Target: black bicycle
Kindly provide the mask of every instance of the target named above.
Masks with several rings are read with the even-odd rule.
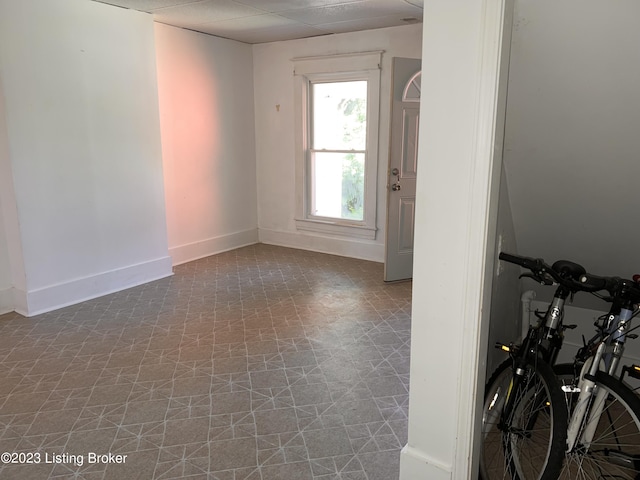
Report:
[[[609,288],[619,298],[615,280],[588,274],[583,267],[573,262],[559,261],[550,266],[542,260],[500,253],[500,259],[522,266],[530,271],[526,275],[545,285],[558,285],[553,299],[545,314],[537,313],[538,323],[530,327],[522,345],[497,345],[511,357],[500,365],[487,384],[483,414],[480,477],[484,480],[511,478],[521,480],[550,480],[558,478],[567,458],[567,429],[569,412],[575,417],[575,410],[568,401],[577,394],[576,367],[579,363],[552,367],[562,347],[565,329],[576,326],[563,324],[564,307],[568,298],[579,292],[595,293]],[[582,355],[604,338],[603,334],[593,338],[582,350]],[[562,386],[556,376],[559,372]],[[604,298],[613,302],[614,297]]]

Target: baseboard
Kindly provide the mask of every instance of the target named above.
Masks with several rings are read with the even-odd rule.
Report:
[[[400,462],[400,480],[451,480],[452,476],[451,467],[443,464],[431,458],[423,452],[406,444],[401,451]]]
[[[330,237],[314,234],[306,233],[295,233],[259,228],[259,239],[261,243],[312,251],[359,259],[372,261],[382,263],[384,262],[384,245],[370,242]]]
[[[26,291],[19,289],[14,287],[12,290],[13,308],[16,312],[24,316],[27,316],[28,308],[27,295]]]
[[[178,265],[216,254],[253,244],[258,243],[258,229],[251,229],[243,231],[211,238],[192,243],[169,248],[169,253],[172,259],[173,265]]]
[[[26,316],[33,316],[99,297],[173,275],[170,256],[161,258],[138,264],[129,266],[51,286],[26,292],[26,305],[15,305],[15,310]],[[18,297],[20,292],[14,292],[14,300]]]
[[[5,313],[14,312],[15,308],[13,300],[13,288],[8,288],[0,290],[0,315]]]

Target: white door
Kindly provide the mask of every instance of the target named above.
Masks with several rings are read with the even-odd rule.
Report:
[[[387,187],[388,191],[384,278],[387,282],[412,278],[416,178],[417,172],[420,93],[421,61],[416,59],[394,58],[393,65],[393,95],[390,152]]]

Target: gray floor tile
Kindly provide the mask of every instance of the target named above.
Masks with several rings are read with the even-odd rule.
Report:
[[[141,479],[203,478],[219,480],[390,480],[397,478],[400,447],[406,443],[411,295],[411,283],[383,284],[381,264],[272,246],[255,245],[177,266],[175,276],[28,319],[14,313],[0,317],[0,450],[105,454],[111,452],[128,456],[123,464],[0,466],[0,479],[31,478]]]
[[[303,434],[310,458],[315,459],[349,454],[353,453],[350,441],[345,427],[340,427],[336,428],[331,428],[307,431]]]

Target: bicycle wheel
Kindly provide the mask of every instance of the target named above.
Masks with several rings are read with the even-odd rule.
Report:
[[[485,389],[485,399],[483,407],[482,428],[482,439],[480,455],[480,480],[489,480],[501,478],[506,470],[506,465],[502,443],[502,432],[500,428],[500,423],[505,400],[511,381],[513,373],[512,368],[512,359],[508,359],[499,365],[490,378]]]
[[[607,392],[604,402],[604,409],[597,422],[594,438],[589,446],[578,443],[572,452],[566,452],[564,464],[558,478],[565,480],[573,479],[618,480],[640,480],[640,398],[632,390],[615,378],[603,372],[596,374],[596,387]],[[574,374],[572,366],[558,366],[556,370],[562,383],[569,387],[576,384],[570,379]],[[578,394],[573,388],[565,388],[570,413]],[[585,428],[588,423],[585,419]]]
[[[541,361],[526,366],[523,380],[520,386],[512,392],[511,381],[513,374],[511,360],[500,365],[488,383],[483,411],[482,440],[480,459],[480,479],[487,480],[511,478],[515,480],[549,480],[556,479],[561,467],[566,443],[567,412],[564,398],[553,372],[547,364]],[[508,418],[504,418],[503,409],[507,395],[514,395],[512,411]]]

